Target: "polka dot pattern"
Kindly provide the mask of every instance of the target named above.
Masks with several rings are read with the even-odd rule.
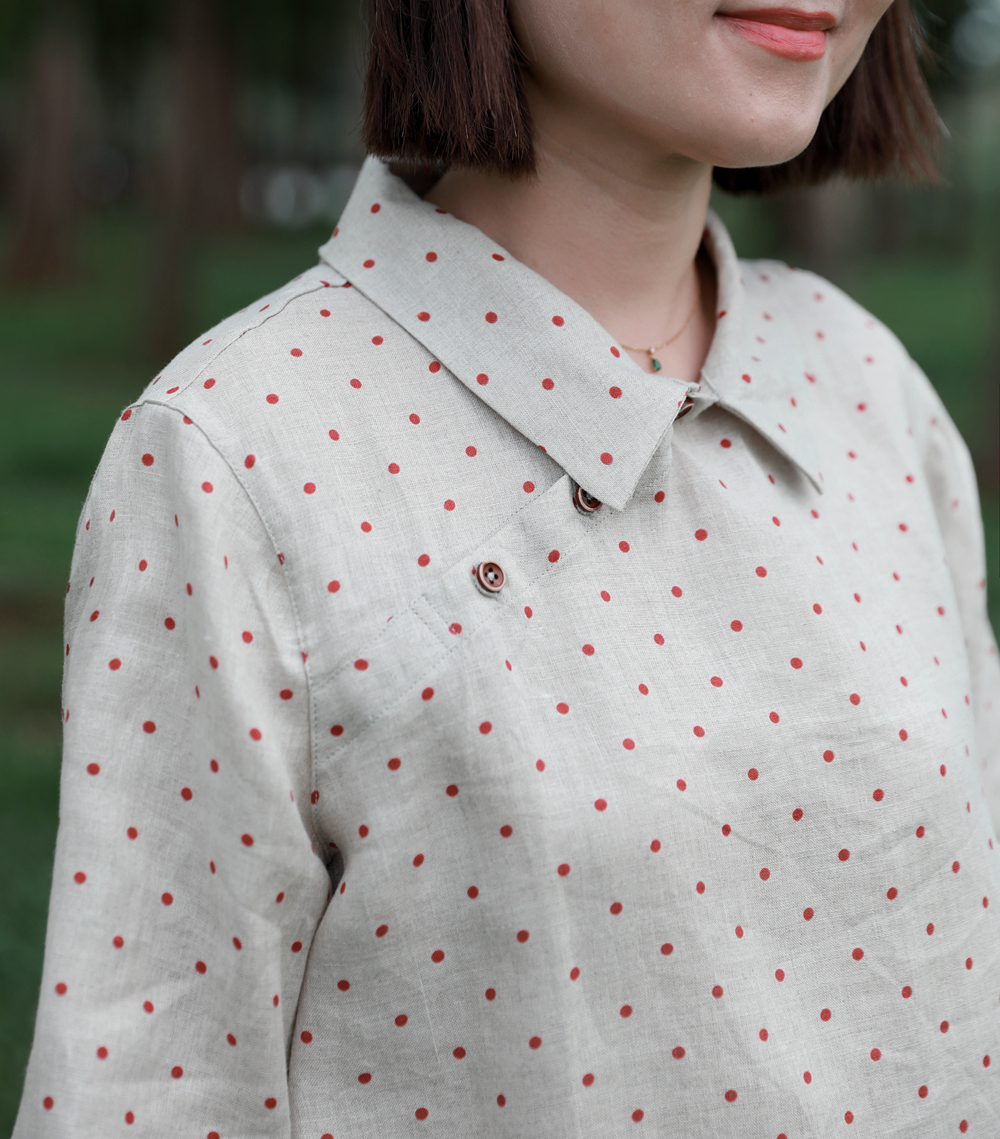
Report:
[[[1000,685],[983,609],[974,490],[962,447],[937,399],[886,333],[814,276],[736,260],[717,221],[708,230],[720,277],[719,376],[671,429],[677,401],[653,389],[585,312],[371,164],[319,266],[189,347],[117,424],[85,507],[67,601],[64,800],[38,1033],[16,1139],[56,1126],[104,1136],[127,1126],[202,1136],[262,1133],[305,1119],[313,1134],[570,1135],[581,1117],[598,1133],[795,1136],[847,1126],[879,1134],[994,1133],[1000,1121],[993,1085],[1000,968],[995,961],[997,868],[982,765],[995,759]],[[486,558],[504,567],[505,589],[486,597],[471,573]],[[576,483],[605,504],[586,518],[572,506]]]

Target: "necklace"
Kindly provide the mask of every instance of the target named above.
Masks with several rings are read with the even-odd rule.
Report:
[[[686,319],[680,329],[672,336],[659,345],[647,347],[633,346],[620,342],[624,348],[633,351],[644,351],[648,353],[654,371],[660,371],[662,367],[660,361],[656,358],[655,353],[677,340],[687,328],[694,316],[700,302],[700,287],[696,292],[695,301]]]

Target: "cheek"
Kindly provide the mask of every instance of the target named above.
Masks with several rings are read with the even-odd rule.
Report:
[[[849,6],[839,33],[833,43],[830,77],[827,95],[827,104],[833,99],[855,69],[874,30],[891,5],[881,0],[870,2],[859,0]]]

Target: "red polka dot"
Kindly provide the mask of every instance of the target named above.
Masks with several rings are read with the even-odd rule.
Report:
[[[731,1103],[735,1102],[737,1098],[737,1093],[734,1089],[730,1089],[725,1092],[725,1097],[726,1102]]]
[[[602,798],[596,799],[594,805],[596,810],[603,812],[607,807],[607,801]]]
[[[611,346],[610,351],[614,357],[619,358],[620,356],[620,352],[618,348],[614,346]]]
[[[708,535],[706,529],[699,529],[695,531],[695,536],[696,540],[701,541],[705,541]]]
[[[775,972],[775,977],[778,982],[782,982],[785,978],[785,974],[784,970],[779,968]]]
[[[850,859],[850,851],[846,848],[842,848],[838,853],[838,857],[840,861],[845,862]]]
[[[754,768],[750,768],[747,773],[748,778],[752,781],[756,781],[759,777],[759,773],[758,769]]]
[[[554,549],[549,552],[548,557],[548,561],[554,564],[559,560],[560,556],[560,552],[558,549]]]
[[[563,702],[561,702],[556,705],[557,712],[564,715],[569,713],[569,705]]]
[[[261,731],[257,728],[252,728],[249,732],[250,738],[258,742],[262,737]]]
[[[654,493],[654,501],[658,503],[662,503],[665,499],[665,492],[661,490]]]
[[[541,1037],[537,1036],[532,1036],[528,1042],[531,1049],[536,1050],[541,1047],[542,1041]]]
[[[632,1114],[631,1118],[635,1123],[641,1122],[644,1117],[644,1111],[641,1109],[636,1109]]]
[[[769,713],[769,718],[772,723],[778,723],[780,719],[779,713],[773,711]]]
[[[823,1008],[820,1013],[820,1017],[822,1021],[826,1022],[830,1020],[832,1016],[832,1011],[828,1008]]]
[[[720,999],[723,995],[724,991],[722,985],[715,985],[712,989],[712,996],[716,999]]]
[[[759,871],[759,876],[762,881],[766,881],[769,880],[770,872],[769,868],[765,867]]]
[[[756,575],[761,578],[767,577],[767,572],[766,568],[762,566],[758,566],[755,571]]]
[[[87,772],[92,776],[97,776],[100,772],[100,768],[99,764],[95,763],[91,763],[87,765]]]
[[[492,311],[488,311],[485,315],[486,322],[491,323],[497,323],[498,317],[496,313]]]
[[[693,732],[696,737],[700,738],[704,737],[705,733],[705,729],[699,725],[694,725]]]
[[[880,787],[873,792],[873,799],[877,802],[881,802],[884,797],[884,792]]]
[[[425,1107],[421,1107],[415,1110],[415,1118],[420,1121],[427,1119],[429,1112]]]
[[[737,620],[732,620],[730,627],[733,631],[738,632],[742,631],[743,625],[741,621]]]
[[[899,730],[899,739],[905,742],[908,738],[908,732],[904,729]]]
[[[793,657],[790,661],[791,667],[797,670],[803,668],[803,661],[797,657]]]
[[[802,818],[804,813],[802,808],[795,808],[792,813],[792,817],[794,821],[800,821]]]
[[[266,396],[266,400],[269,404],[274,405],[278,403],[279,399],[278,395],[274,393],[271,393]]]
[[[503,838],[510,838],[513,832],[513,827],[509,824],[505,824],[500,827],[499,832]]]
[[[929,1088],[925,1085],[921,1085],[918,1090],[918,1096],[921,1098],[927,1098]]]
[[[835,757],[835,753],[831,750],[828,749],[823,752],[823,758],[825,762],[829,763],[833,762]]]
[[[48,1111],[52,1109],[54,1105],[54,1099],[50,1096],[46,1096],[43,1100],[43,1106],[46,1111]]]
[[[492,724],[488,721],[483,721],[479,726],[479,730],[481,734],[486,735],[490,733],[492,729]]]
[[[156,730],[156,725],[154,721],[148,720],[143,723],[143,730],[148,734],[153,734]]]
[[[183,1068],[179,1066],[174,1066],[171,1070],[171,1076],[175,1079],[180,1079],[183,1075]]]
[[[854,1119],[854,1114],[850,1111],[846,1111],[844,1116],[845,1122],[849,1125],[853,1123]]]
[[[677,788],[682,792],[686,790],[687,785],[685,779],[677,779],[676,784]]]
[[[814,916],[815,912],[812,907],[807,907],[803,912],[803,917],[805,921],[811,921]]]
[[[611,465],[613,461],[613,457],[610,453],[606,452],[601,452],[600,459],[603,465]]]
[[[624,738],[623,741],[623,747],[627,750],[634,750],[635,746],[635,742],[630,738]]]

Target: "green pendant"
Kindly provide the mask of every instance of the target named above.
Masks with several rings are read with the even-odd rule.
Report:
[[[651,361],[652,367],[654,371],[660,371],[662,367],[660,363],[655,357],[651,357]]]

